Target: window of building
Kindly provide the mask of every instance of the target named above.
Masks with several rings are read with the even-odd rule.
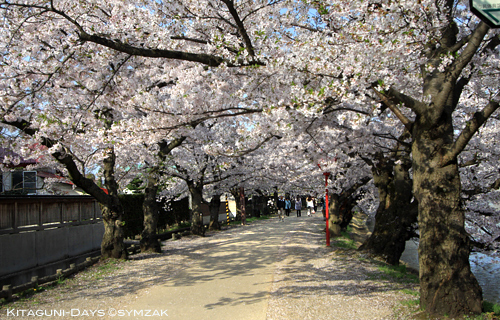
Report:
[[[29,194],[36,194],[37,186],[37,175],[36,171],[23,171],[23,181],[24,185],[23,186],[24,192],[28,193]]]
[[[2,192],[6,192],[18,194],[36,194],[37,186],[37,175],[36,171],[17,171],[6,172],[8,173],[4,174],[2,179],[0,179],[2,182]]]

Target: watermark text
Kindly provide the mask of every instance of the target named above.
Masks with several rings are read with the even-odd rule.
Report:
[[[109,309],[81,309],[76,308],[68,310],[64,309],[6,309],[6,317],[106,317],[159,317],[168,317],[167,310],[154,310],[150,309],[136,310],[127,310],[111,308]]]

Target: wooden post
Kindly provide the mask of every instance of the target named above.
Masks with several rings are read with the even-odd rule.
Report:
[[[2,291],[6,292],[7,296],[5,299],[7,300],[5,301],[12,301],[12,285],[5,285],[2,287]]]
[[[33,276],[31,279],[31,283],[33,288],[37,288],[38,286],[38,276]]]
[[[41,200],[39,203],[39,213],[38,222],[39,228],[37,229],[42,230],[43,228],[43,219],[42,215],[43,217],[42,211],[43,213],[43,203]]]
[[[62,225],[63,221],[63,206],[62,202],[59,202],[59,221]]]
[[[17,232],[17,224],[16,219],[18,212],[18,204],[17,200],[14,204],[14,209],[11,216],[12,228],[15,231],[13,232]]]
[[[226,207],[227,223],[228,227],[229,225],[230,220],[229,215],[229,209],[228,202],[228,198],[226,195]]]

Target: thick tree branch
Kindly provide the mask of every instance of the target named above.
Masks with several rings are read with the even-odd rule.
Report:
[[[255,56],[255,52],[250,38],[245,28],[243,23],[240,18],[236,9],[234,6],[233,0],[222,0],[226,5],[228,7],[229,11],[233,18],[237,26],[238,31],[241,36],[245,42],[246,48],[250,56],[253,57]]]
[[[193,53],[173,50],[155,49],[136,47],[117,40],[112,40],[96,35],[91,35],[83,31],[79,34],[80,40],[86,42],[86,41],[98,44],[120,52],[126,53],[130,55],[154,58],[163,58],[195,62],[214,67],[220,66],[221,64],[225,63],[230,67],[236,67],[237,65],[228,60],[218,56],[201,53]],[[243,66],[254,65],[264,66],[264,62],[254,61],[247,64],[242,64]]]
[[[202,64],[215,67],[220,65],[225,62],[230,66],[234,66],[229,61],[217,56],[200,53],[198,54],[173,50],[153,49],[135,47],[117,40],[112,40],[96,35],[91,35],[83,31],[79,33],[80,40],[86,42],[86,41],[98,44],[120,52],[126,53],[130,55],[154,58],[164,58],[188,61],[202,63]]]
[[[396,116],[399,119],[409,132],[413,131],[412,130],[413,123],[405,116],[402,113],[399,109],[392,101],[388,99],[388,97],[380,92],[373,86],[372,85],[372,89],[381,100]],[[399,100],[402,102],[404,101]]]
[[[405,107],[409,108],[413,111],[418,115],[422,114],[423,111],[426,105],[423,103],[411,97],[401,93],[392,87],[388,91],[387,95],[395,102],[400,103],[404,103]]]
[[[159,144],[160,149],[159,154],[160,158],[164,158],[174,149],[179,146],[185,141],[187,137],[185,136],[181,136],[181,137],[173,139],[172,141],[168,142],[165,140],[161,141]]]
[[[492,189],[500,189],[500,178],[498,178],[491,186]]]
[[[371,176],[367,176],[360,179],[356,182],[348,189],[342,191],[341,195],[342,199],[348,198],[349,197],[353,194],[360,188],[368,183],[372,178]]]
[[[485,22],[481,22],[472,34],[466,46],[460,56],[456,58],[447,71],[445,80],[439,93],[433,101],[433,107],[437,110],[442,110],[445,106],[452,91],[455,87],[457,81],[462,71],[470,62],[479,49],[484,38],[490,29],[490,28]]]
[[[71,181],[76,185],[95,198],[100,203],[109,203],[109,197],[101,188],[96,185],[94,181],[85,177],[80,171],[73,157],[70,152],[66,147],[62,147],[62,150],[53,152],[52,156],[67,169],[70,176]],[[17,128],[26,134],[32,136],[36,134],[38,130],[30,128],[30,122],[21,120],[15,121],[7,121],[2,119],[1,123]],[[44,137],[40,143],[48,148],[50,148],[57,144],[57,141]]]
[[[450,149],[442,158],[442,164],[443,166],[454,160],[464,149],[467,145],[470,140],[477,131],[499,107],[499,102],[492,101],[486,105],[484,109],[475,113],[473,117],[468,123]],[[496,97],[500,96],[498,93]]]

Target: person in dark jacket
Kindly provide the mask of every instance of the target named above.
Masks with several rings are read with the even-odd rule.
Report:
[[[280,221],[284,221],[285,202],[285,200],[283,198],[283,196],[279,196],[279,198],[277,202],[277,204],[279,219]]]
[[[297,216],[297,217],[301,217],[302,202],[300,196],[297,196],[296,199],[295,204],[295,208]]]

